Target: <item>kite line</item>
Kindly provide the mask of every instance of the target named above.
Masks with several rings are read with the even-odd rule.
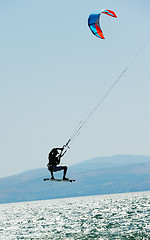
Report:
[[[118,77],[109,88],[104,95],[95,106],[89,114],[85,119],[84,121],[80,121],[80,122],[75,130],[65,145],[64,146],[64,150],[65,148],[64,154],[66,153],[71,143],[77,138],[80,133],[81,130],[91,117],[100,106],[116,85],[120,80],[126,72],[128,69],[133,63],[140,54],[142,51],[146,46],[149,42],[150,41],[150,37],[143,45],[131,60],[124,70],[121,73]]]

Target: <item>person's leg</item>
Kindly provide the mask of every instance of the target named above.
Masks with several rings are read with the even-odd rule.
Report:
[[[65,177],[67,172],[67,166],[63,166],[64,173],[63,176],[63,180],[67,180],[69,179]]]
[[[52,165],[51,167],[50,165],[49,170],[51,174],[51,179],[54,179],[53,170]]]
[[[64,170],[63,176],[63,180],[67,180],[69,179],[65,177],[67,172],[67,166],[53,166],[52,169],[51,173],[52,177],[52,180],[54,178],[53,173],[53,172],[57,172],[63,170]]]

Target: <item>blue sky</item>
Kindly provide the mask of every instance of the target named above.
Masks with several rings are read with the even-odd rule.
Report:
[[[0,138],[0,144],[1,148],[0,155],[1,166],[0,171],[0,177],[18,173],[27,169],[45,167],[47,163],[47,154],[51,148],[63,145],[69,138],[80,121],[85,119],[89,113],[107,90],[134,57],[139,50],[150,37],[150,1],[130,0],[123,1],[115,0],[72,1],[68,0],[60,1],[41,0],[11,1],[0,1],[0,64],[1,68],[0,75],[0,107],[1,111]],[[94,157],[118,154],[150,155],[150,55],[150,43],[149,41],[142,51],[130,66],[120,81],[98,109],[89,120],[64,158],[62,163],[69,165]],[[103,15],[101,19],[101,26],[106,40],[101,40],[93,36],[87,25],[88,16],[91,12],[107,8],[114,10],[118,17],[116,19]]]

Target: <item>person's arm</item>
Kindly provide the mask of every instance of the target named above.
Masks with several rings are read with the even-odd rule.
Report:
[[[60,148],[58,148],[56,149],[61,151],[59,154],[58,159],[58,163],[57,164],[61,163],[60,162],[61,157],[65,154],[63,153],[62,153],[64,149],[64,147]]]
[[[56,148],[54,149],[59,150],[63,151],[64,148]]]

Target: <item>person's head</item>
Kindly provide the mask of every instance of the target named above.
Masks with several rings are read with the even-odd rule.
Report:
[[[55,157],[58,153],[58,150],[54,148],[53,150],[53,154]]]

